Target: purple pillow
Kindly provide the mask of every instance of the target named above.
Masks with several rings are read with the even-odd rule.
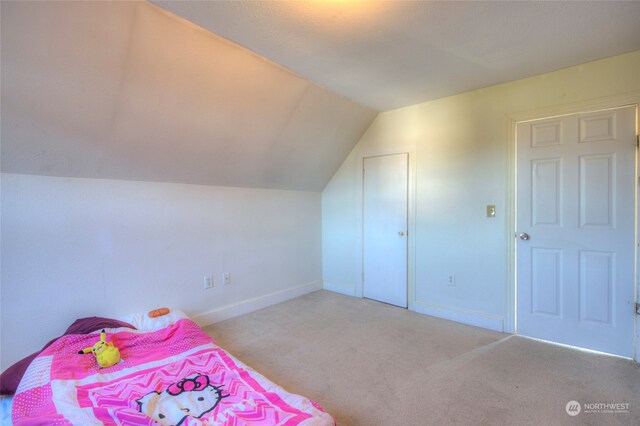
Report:
[[[0,376],[0,395],[14,395],[20,381],[26,370],[33,360],[42,351],[38,351],[28,356],[17,362],[3,372]]]
[[[0,395],[14,395],[20,381],[26,370],[36,356],[53,343],[60,337],[57,337],[49,342],[40,350],[28,356],[17,362],[3,372],[0,376]],[[87,334],[103,328],[111,328],[126,327],[136,329],[134,326],[125,322],[113,319],[97,317],[90,317],[78,319],[65,331],[64,335],[73,334]]]
[[[126,327],[136,329],[133,325],[125,322],[113,319],[98,317],[89,317],[78,319],[65,331],[64,335],[73,334],[88,334],[95,331],[100,330],[103,328],[113,328]]]

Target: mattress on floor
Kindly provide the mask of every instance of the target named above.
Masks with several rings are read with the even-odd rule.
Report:
[[[156,424],[187,425],[203,424],[212,425],[293,425],[318,426],[335,425],[334,420],[318,404],[307,398],[288,392],[238,360],[221,348],[190,319],[181,318],[156,330],[144,331],[122,328],[108,330],[106,338],[120,348],[121,362],[108,368],[100,368],[92,355],[79,355],[78,350],[92,346],[99,338],[99,334],[63,336],[45,350],[32,362],[20,383],[12,404],[12,417],[14,425],[43,424],[76,424],[80,425],[121,424],[150,425]]]

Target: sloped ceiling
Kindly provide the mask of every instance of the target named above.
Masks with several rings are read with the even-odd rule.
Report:
[[[640,1],[356,1],[170,1],[152,0],[157,4],[199,25],[252,50],[324,86],[380,111],[401,107],[499,83],[518,79],[640,49]]]
[[[274,63],[148,3],[131,2],[1,2],[1,91],[2,172],[73,177],[87,177],[317,191],[322,190],[374,117],[377,112],[330,91]]]
[[[640,2],[542,2],[260,1],[157,1],[153,4],[142,2],[1,2],[1,170],[5,172],[78,177],[88,177],[321,191],[379,111],[391,109],[640,49]]]

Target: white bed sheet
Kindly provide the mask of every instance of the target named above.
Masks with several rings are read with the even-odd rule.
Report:
[[[0,400],[0,426],[12,426],[11,415],[11,408],[13,400],[13,396],[2,396]]]

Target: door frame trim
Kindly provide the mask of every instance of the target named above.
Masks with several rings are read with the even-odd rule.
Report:
[[[516,128],[517,123],[580,113],[627,106],[636,106],[636,135],[639,131],[640,109],[640,91],[633,91],[628,93],[600,98],[512,113],[505,115],[505,125],[508,143],[507,156],[507,188],[505,204],[506,208],[506,221],[505,226],[507,266],[505,284],[504,331],[510,333],[517,334],[516,311],[517,302],[516,261],[517,256],[516,243],[516,211],[517,195],[516,190],[517,168],[517,151]],[[638,216],[640,208],[639,186],[640,172],[638,164],[638,148],[636,147],[635,212],[635,257],[634,286],[636,303],[640,302],[638,272],[639,263],[638,236]],[[634,360],[640,361],[639,347],[640,316],[636,315],[634,327]]]
[[[363,171],[365,158],[398,154],[408,154],[408,192],[407,257],[407,302],[409,310],[415,311],[415,241],[416,181],[416,149],[415,145],[399,147],[372,149],[361,152],[358,156],[356,170],[358,175],[356,180],[357,184],[356,191],[357,198],[356,203],[358,209],[357,218],[356,265],[356,283],[355,296],[363,299],[363,288],[364,252],[363,248],[364,240],[363,236],[364,232],[363,214],[364,210],[364,186]]]

